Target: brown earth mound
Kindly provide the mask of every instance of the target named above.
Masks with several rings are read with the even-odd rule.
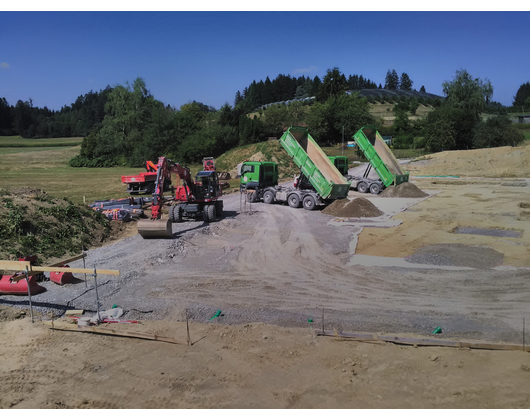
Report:
[[[325,208],[322,213],[338,217],[376,217],[385,214],[382,212],[367,199],[360,197],[351,201],[346,199],[337,200]]]
[[[415,185],[408,182],[399,185],[395,187],[391,186],[385,189],[381,195],[381,197],[407,198],[417,198],[429,196]]]

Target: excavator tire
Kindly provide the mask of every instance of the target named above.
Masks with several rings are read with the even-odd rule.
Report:
[[[216,205],[209,205],[207,210],[209,222],[213,222],[216,221]]]
[[[145,239],[161,239],[165,238],[170,239],[172,238],[172,225],[171,220],[167,219],[163,220],[154,220],[147,219],[143,220],[139,220],[137,225],[138,233]]]
[[[209,205],[205,205],[203,208],[203,219],[204,223],[209,223],[209,217],[208,213]]]

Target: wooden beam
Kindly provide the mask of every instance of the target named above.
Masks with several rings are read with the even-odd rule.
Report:
[[[357,341],[380,341],[419,346],[438,346],[445,347],[468,348],[478,349],[499,350],[520,350],[530,352],[530,349],[525,348],[521,345],[513,344],[504,344],[487,342],[469,341],[459,341],[424,338],[417,338],[371,334],[363,333],[352,333],[338,332],[326,330],[315,330],[317,335],[324,336],[337,337],[351,339]]]
[[[69,263],[72,262],[79,260],[87,256],[85,253],[78,255],[69,259],[51,264],[48,266],[53,267],[60,267]],[[25,274],[21,274],[12,278],[12,281],[18,281],[25,278]],[[37,271],[30,271],[27,276],[30,276],[34,275],[38,273]]]
[[[25,271],[27,267],[31,268],[31,262],[27,261],[0,261],[0,269],[7,270],[21,271]]]
[[[30,271],[35,272],[52,272],[57,271],[58,266],[32,266],[31,262],[25,261],[0,261],[0,269],[8,270],[21,271],[25,271],[27,266]],[[94,269],[80,268],[60,267],[60,271],[63,272],[79,273],[94,274]],[[120,274],[119,270],[95,269],[97,275],[98,274],[106,274],[110,275],[119,276]]]
[[[94,274],[94,270],[97,275],[108,274],[108,275],[119,276],[120,272],[119,270],[97,269],[80,268],[60,267],[60,270],[57,270],[57,267],[53,267],[49,266],[45,267],[41,267],[31,266],[31,270],[35,271],[46,272],[53,272],[57,271],[64,272],[79,273]]]
[[[98,334],[133,338],[156,341],[166,342],[176,344],[189,345],[187,342],[167,337],[159,336],[155,334],[132,332],[119,331],[107,328],[89,327],[80,327],[75,324],[63,324],[59,326],[55,325],[52,321],[43,321],[43,323],[50,325],[52,330],[80,332]]]

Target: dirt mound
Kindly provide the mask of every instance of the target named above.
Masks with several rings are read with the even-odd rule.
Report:
[[[408,165],[403,166],[405,170],[410,171],[411,175],[450,175],[488,177],[515,178],[521,177],[525,178],[530,177],[530,146],[521,146],[517,147],[505,146],[503,147],[471,150],[453,151],[445,151],[426,156],[426,159],[412,162]]]
[[[85,206],[77,205],[66,199],[58,199],[49,197],[45,191],[29,188],[0,189],[0,259],[5,260],[11,259],[17,256],[37,255],[39,264],[53,257],[61,257],[80,253],[82,245],[87,249],[93,245],[99,244],[108,239],[111,229],[109,221],[102,215]]]
[[[13,321],[13,320],[25,317],[26,313],[25,311],[20,309],[14,308],[10,306],[4,305],[0,305],[0,322],[7,321]]]
[[[424,192],[415,185],[408,182],[399,185],[395,187],[391,186],[385,189],[381,195],[381,197],[406,198],[419,198],[428,196],[428,194]]]
[[[335,201],[324,209],[322,213],[338,217],[376,217],[385,214],[381,211],[367,199],[360,197],[351,201],[347,199],[341,199]]]

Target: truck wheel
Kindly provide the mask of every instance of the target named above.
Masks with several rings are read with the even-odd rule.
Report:
[[[170,206],[168,214],[168,217],[169,219],[172,223],[175,222],[174,216],[175,208],[174,206]]]
[[[357,188],[358,192],[363,193],[367,193],[368,191],[368,187],[366,183],[364,182],[360,182],[357,186]]]
[[[309,210],[314,210],[315,206],[316,208],[316,203],[314,197],[310,196],[312,195],[308,195],[303,198],[303,205],[304,209]]]
[[[209,205],[207,210],[209,222],[213,222],[216,221],[216,206],[214,205]]]
[[[271,191],[266,191],[264,194],[263,198],[263,202],[266,204],[272,204],[274,201],[274,193]]]
[[[375,183],[370,185],[370,192],[375,195],[379,194],[381,190],[378,184]]]
[[[209,219],[208,210],[210,206],[209,205],[205,205],[203,208],[203,220],[205,223],[209,223]]]
[[[288,198],[288,205],[293,208],[296,208],[300,207],[300,200],[297,194],[291,194]]]

